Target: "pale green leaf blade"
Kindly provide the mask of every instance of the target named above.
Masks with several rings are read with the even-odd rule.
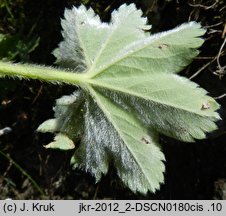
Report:
[[[61,132],[65,134],[69,137],[74,141],[75,141],[82,136],[81,135],[83,132],[84,119],[84,115],[83,113],[85,97],[84,93],[79,90],[76,90],[72,95],[68,96],[64,96],[57,100],[56,105],[54,109],[55,113],[55,119],[56,117],[58,124],[56,133],[57,132]]]
[[[58,133],[55,137],[53,142],[52,142],[45,146],[44,147],[48,149],[55,149],[66,150],[70,150],[75,148],[75,146],[72,140],[68,138],[69,137],[64,134],[60,133]]]
[[[85,98],[83,93],[79,90],[78,90],[73,93],[73,94],[68,96],[64,96],[56,100],[56,105],[54,108],[55,115],[55,119],[50,119],[44,122],[38,127],[37,131],[44,133],[49,132],[54,133],[58,133],[60,132],[67,135],[68,137],[74,141],[76,141],[80,138],[82,133],[83,133],[84,117],[83,108],[84,110],[84,104]]]
[[[132,190],[144,193],[158,189],[160,184],[163,180],[164,165],[163,163],[164,157],[160,150],[158,142],[158,132],[185,141],[191,141],[204,138],[206,132],[210,132],[216,128],[215,122],[220,118],[216,111],[220,107],[215,100],[206,95],[206,91],[200,88],[194,83],[175,74],[188,65],[198,53],[197,49],[204,41],[200,38],[205,32],[198,23],[192,22],[180,26],[172,30],[147,37],[143,30],[150,27],[146,25],[146,19],[141,17],[141,11],[137,11],[134,5],[124,5],[113,13],[111,22],[109,24],[101,22],[91,9],[87,10],[83,5],[79,9],[74,8],[65,12],[65,18],[62,22],[64,40],[54,52],[58,64],[78,72],[86,72],[82,75],[81,88],[74,95],[58,100],[55,109],[55,117],[58,123],[57,133],[62,133],[74,141],[80,138],[81,142],[72,160],[74,167],[78,167],[90,172],[99,180],[102,175],[107,173],[110,163],[113,163],[120,177]]]
[[[204,41],[200,38],[205,32],[198,23],[190,22],[191,23],[184,24],[172,30],[152,35],[152,36],[140,39],[141,40],[134,40],[134,43],[130,44],[126,43],[122,44],[122,49],[118,54],[114,56],[109,64],[102,64],[102,67],[96,67],[92,70],[88,71],[88,76],[92,78],[104,79],[110,76],[135,76],[139,73],[140,74],[145,74],[149,73],[149,75],[163,73],[174,73],[179,72],[192,61],[193,58],[199,54],[197,48],[201,46]]]
[[[122,180],[128,185],[130,189],[134,191],[138,191],[145,194],[149,191],[155,192],[163,181],[164,164],[161,162],[164,160],[164,156],[159,147],[158,138],[158,134],[153,130],[149,130],[131,113],[126,112],[120,105],[116,105],[114,101],[107,97],[104,97],[91,89],[90,88],[91,93],[95,96],[97,104],[114,127],[131,156],[122,155],[123,159],[128,158],[134,164],[129,164],[129,162],[123,161],[124,164],[120,164],[119,160],[115,159],[115,165],[117,169],[119,175]],[[130,166],[132,168],[131,172],[128,172]],[[123,151],[122,154],[125,154],[126,150]]]
[[[149,191],[155,192],[163,181],[164,163],[163,165],[164,156],[159,147],[158,140],[158,136],[155,132],[147,130],[141,123],[141,122],[126,112],[119,106],[108,100],[109,99],[97,94],[93,90],[92,92],[96,99],[96,104],[90,100],[87,106],[87,112],[86,125],[82,139],[81,145],[74,155],[74,159],[75,166],[90,172],[99,180],[102,173],[106,173],[108,169],[108,163],[112,161],[116,169],[119,176],[128,187],[135,192],[138,191],[145,194]]]
[[[112,63],[112,59],[118,56],[122,49],[126,46],[130,44],[132,45],[135,41],[143,39],[147,37],[145,30],[151,29],[150,25],[147,25],[147,19],[142,17],[142,11],[136,8],[135,4],[128,5],[124,4],[119,9],[112,12],[111,19],[109,26],[109,32],[106,38],[103,38],[101,46],[101,49],[99,49],[91,68],[89,72],[94,71],[102,70],[103,67]]]
[[[47,120],[40,125],[37,129],[38,132],[46,133],[47,132],[53,132],[51,133],[58,131],[58,124],[57,119],[51,119]]]
[[[98,67],[111,62],[113,56],[117,55],[124,45],[131,43],[135,40],[145,37],[143,30],[151,27],[145,24],[147,22],[146,18],[141,18],[142,12],[136,9],[135,4],[128,5],[130,6],[123,5],[116,11],[112,12],[112,20],[110,24],[104,23],[101,22],[99,16],[94,14],[94,11],[90,8],[88,11],[83,5],[78,8],[73,7],[73,10],[66,9],[64,14],[65,18],[62,21],[63,33],[64,41],[60,43],[58,48],[53,52],[57,59],[56,63],[68,68],[71,68],[81,72],[89,70],[91,68],[98,68]]]
[[[60,43],[58,48],[54,50],[53,54],[54,54],[57,59],[56,63],[62,66],[73,69],[79,72],[83,72],[89,68],[91,64],[96,53],[101,45],[103,39],[106,35],[109,30],[109,26],[107,24],[101,23],[100,18],[94,14],[94,11],[90,8],[88,11],[83,5],[78,8],[74,7],[71,9],[66,9],[64,15],[65,18],[61,22],[63,30],[62,34],[65,40]]]
[[[219,109],[219,104],[212,98],[206,95],[207,92],[196,84],[187,79],[174,74],[155,74],[151,76],[142,74],[130,77],[121,77],[116,81],[115,77],[109,77],[109,79],[101,80],[95,79],[91,82],[97,91],[114,101],[116,101],[120,106],[127,107],[127,110],[132,113],[136,113],[141,120],[147,125],[154,128],[161,133],[184,141],[194,141],[194,138],[199,139],[205,138],[205,133],[210,132],[217,129],[215,122],[220,119],[219,114],[215,111]]]

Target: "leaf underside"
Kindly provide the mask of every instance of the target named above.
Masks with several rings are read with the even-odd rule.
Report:
[[[141,17],[142,12],[136,9],[135,4],[130,5],[123,5],[117,10],[112,13],[112,19],[110,23],[102,23],[92,9],[87,10],[84,6],[65,10],[65,19],[62,20],[63,34],[64,39],[53,53],[57,59],[56,63],[63,67],[72,69],[68,72],[77,72],[84,73],[84,78],[81,88],[69,96],[65,96],[58,100],[54,109],[55,113],[55,119],[48,120],[41,125],[38,130],[42,132],[51,132],[68,137],[68,142],[80,143],[76,148],[72,161],[74,166],[90,172],[95,176],[97,181],[101,178],[102,174],[106,174],[110,164],[114,165],[120,178],[133,191],[145,194],[149,191],[155,192],[164,180],[163,175],[165,169],[163,161],[165,160],[158,141],[159,133],[184,141],[192,142],[196,139],[204,139],[206,132],[210,132],[216,129],[216,121],[220,118],[216,110],[220,107],[214,99],[206,95],[206,91],[187,79],[176,74],[189,64],[198,53],[197,49],[204,41],[200,38],[205,32],[196,22],[187,23],[169,31],[152,35],[149,35],[143,31],[149,29],[146,18]],[[63,139],[56,138],[53,146],[60,146]]]

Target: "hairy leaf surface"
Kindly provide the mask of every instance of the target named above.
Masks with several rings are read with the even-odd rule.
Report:
[[[79,72],[84,74],[81,83],[81,87],[72,96],[65,96],[58,100],[55,109],[55,119],[48,120],[41,125],[38,130],[42,132],[53,132],[66,135],[75,143],[80,142],[72,159],[74,166],[90,172],[99,180],[102,174],[106,174],[110,164],[114,165],[120,178],[131,190],[145,193],[157,190],[163,181],[164,163],[164,157],[158,141],[159,133],[164,134],[183,141],[191,142],[195,139],[205,139],[205,133],[213,131],[216,127],[215,122],[220,118],[216,110],[220,107],[214,99],[206,95],[206,91],[187,79],[178,76],[177,73],[191,62],[198,53],[197,49],[204,42],[200,37],[206,32],[195,22],[187,23],[169,31],[149,36],[144,30],[151,29],[146,23],[146,18],[141,18],[142,12],[132,5],[123,5],[116,11],[112,12],[112,19],[110,23],[102,23],[99,17],[95,15],[92,9],[87,10],[84,6],[65,11],[65,18],[62,22],[64,40],[54,52],[58,64],[63,67],[70,68],[70,72]]]

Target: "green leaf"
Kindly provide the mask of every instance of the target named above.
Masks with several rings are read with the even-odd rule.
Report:
[[[58,133],[55,137],[53,142],[52,142],[45,146],[45,148],[57,149],[64,150],[74,149],[75,147],[73,141],[71,140],[65,135],[61,133]]]
[[[37,131],[44,133],[49,132],[54,132],[58,130],[58,123],[57,119],[50,119],[44,122],[38,127]]]
[[[56,63],[70,68],[74,68],[75,70],[84,72],[88,68],[93,67],[97,68],[102,66],[111,61],[115,54],[119,53],[123,47],[127,44],[144,37],[143,29],[147,29],[151,27],[146,25],[146,18],[141,18],[142,12],[136,9],[134,5],[128,6],[124,5],[120,7],[120,12],[116,11],[112,13],[112,21],[115,25],[110,25],[106,23],[102,23],[99,17],[95,15],[94,11],[90,8],[88,11],[83,5],[76,9],[75,6],[72,10],[66,9],[65,12],[65,20],[62,20],[62,24],[64,41],[59,44],[59,48],[52,53],[57,57]],[[98,65],[95,59],[99,60]]]
[[[85,106],[86,108],[85,112],[86,114],[84,132],[80,145],[74,156],[75,166],[85,169],[90,172],[99,180],[102,173],[106,174],[110,160],[114,165],[118,174],[123,181],[134,191],[138,191],[145,193],[149,190],[153,191],[157,188],[159,188],[159,182],[163,182],[163,176],[164,166],[161,161],[165,159],[158,146],[158,135],[154,132],[148,131],[139,120],[130,115],[118,106],[104,98],[100,95],[95,103],[92,98],[88,99]],[[110,112],[104,114],[102,110],[106,111],[110,106]]]
[[[46,132],[62,132],[75,141],[79,138],[80,138],[83,131],[84,118],[83,115],[84,111],[83,109],[84,103],[85,97],[84,99],[84,94],[80,91],[76,91],[75,93],[70,96],[64,96],[61,98],[57,100],[56,105],[54,109],[55,113],[55,119],[50,119],[41,124],[38,128],[37,131],[45,133]]]
[[[194,83],[186,79],[173,74],[157,74],[159,75],[143,76],[145,75],[139,76],[123,77],[117,82],[113,77],[105,80],[97,81],[98,79],[92,82],[101,87],[94,87],[99,93],[111,99],[131,112],[136,114],[145,124],[164,134],[183,141],[194,141],[194,139],[192,138],[201,139],[205,138],[205,132],[209,132],[216,129],[216,124],[213,122],[219,119],[219,115],[214,111],[220,107],[211,97],[205,95],[206,91],[200,88]],[[209,103],[208,109],[203,109],[203,104]]]
[[[112,12],[112,19],[110,23],[102,23],[99,17],[95,15],[92,9],[87,10],[84,6],[65,11],[65,18],[62,22],[64,41],[60,43],[58,48],[53,52],[57,59],[56,63],[71,70],[83,73],[82,79],[80,80],[81,86],[73,95],[64,97],[57,101],[55,109],[55,120],[57,127],[51,125],[47,127],[42,127],[41,131],[53,131],[65,134],[74,141],[80,139],[80,144],[71,160],[74,166],[90,172],[95,176],[97,181],[101,178],[102,174],[106,174],[110,164],[114,165],[120,178],[134,192],[138,191],[144,194],[148,191],[155,192],[163,181],[164,163],[164,157],[158,139],[161,133],[183,141],[191,142],[195,139],[204,139],[206,132],[211,132],[217,128],[215,122],[221,118],[216,111],[219,107],[216,101],[208,95],[206,91],[187,79],[178,76],[177,73],[187,66],[198,53],[197,49],[204,41],[200,38],[205,32],[198,23],[192,22],[180,26],[169,31],[148,36],[143,30],[151,28],[146,25],[146,18],[141,18],[142,12],[136,9],[135,4],[123,5],[116,11]]]

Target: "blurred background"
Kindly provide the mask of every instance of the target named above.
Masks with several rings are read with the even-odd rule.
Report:
[[[114,168],[110,169],[109,173],[98,183],[88,174],[79,170],[72,170],[69,162],[73,151],[64,152],[55,150],[48,150],[42,147],[53,139],[52,135],[35,133],[35,131],[40,124],[53,116],[52,108],[57,98],[73,92],[74,87],[66,86],[56,86],[36,81],[23,81],[11,79],[0,80],[0,199],[10,198],[15,199],[226,199],[226,125],[225,121],[226,95],[226,0],[145,0],[123,1],[115,0],[111,1],[103,0],[41,0],[37,1],[23,0],[0,0],[0,59],[16,62],[34,63],[44,65],[53,65],[55,60],[51,53],[62,39],[60,21],[63,16],[64,9],[83,4],[94,9],[104,22],[110,22],[111,12],[123,4],[135,3],[137,7],[143,11],[143,15],[148,17],[148,21],[152,26],[151,33],[167,30],[189,21],[198,21],[206,29],[205,42],[201,49],[200,55],[180,74],[191,79],[207,90],[222,106],[220,113],[223,119],[219,124],[219,130],[208,135],[207,139],[193,143],[184,143],[162,136],[161,141],[166,159],[166,165],[165,182],[155,194],[149,194],[145,197],[139,194],[134,194],[121,183],[116,174]]]

